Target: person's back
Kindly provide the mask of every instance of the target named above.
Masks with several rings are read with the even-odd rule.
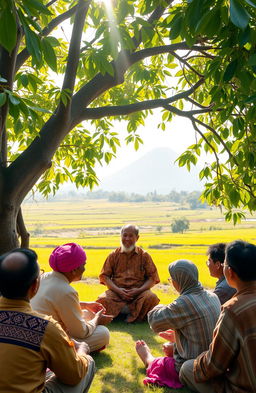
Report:
[[[60,334],[60,330],[56,321],[49,317],[44,316],[32,311],[28,302],[24,301],[18,301],[1,297],[0,304],[0,392],[7,393],[34,393],[43,391],[45,382],[45,376],[47,363],[64,383],[73,385],[77,384],[85,373],[87,366],[86,358],[82,363],[80,357],[70,356],[70,350],[73,345],[64,332]],[[57,359],[56,348],[60,347],[62,360],[58,366]],[[67,351],[62,347],[65,342]]]
[[[180,297],[176,302],[176,313],[183,317],[183,323],[181,319],[178,323],[179,329],[176,328],[176,345],[177,349],[174,355],[175,361],[176,359],[177,368],[187,359],[193,358],[207,349],[212,339],[212,334],[220,313],[220,305],[218,297],[212,293],[206,290],[203,290],[198,293],[193,294],[193,293],[186,295],[186,297]]]
[[[56,321],[50,317],[39,314],[31,309],[30,300],[37,292],[40,281],[40,271],[35,251],[27,249],[17,249],[0,256],[0,290],[2,295],[0,301],[0,392],[7,393],[68,393],[84,393],[88,390],[94,374],[94,363],[92,358],[87,354],[85,345],[72,341]],[[46,371],[49,367],[48,378],[46,382]]]
[[[182,386],[179,380],[179,371],[183,363],[199,354],[203,351],[207,349],[211,340],[214,327],[220,312],[220,302],[217,296],[211,292],[204,290],[198,279],[198,270],[195,264],[187,260],[177,260],[169,265],[168,269],[170,274],[169,280],[180,295],[178,298],[168,305],[156,305],[148,314],[148,321],[151,328],[163,338],[170,342],[163,344],[163,350],[165,357],[154,358],[149,348],[144,340],[138,340],[135,347],[137,352],[147,369],[147,377],[143,383],[152,383],[173,388],[178,388]]]
[[[216,295],[209,291],[203,289],[199,291],[178,297],[174,302],[166,306],[156,306],[148,315],[148,320],[151,327],[155,332],[160,332],[169,329],[175,329],[175,334],[176,344],[174,354],[176,368],[179,369],[185,360],[193,358],[197,356],[208,348],[212,338],[212,334],[220,313],[220,302]]]
[[[64,330],[67,330],[67,326],[69,317],[69,311],[66,306],[65,301],[66,295],[68,299],[71,296],[76,298],[77,303],[79,302],[78,297],[75,290],[70,286],[68,281],[63,274],[53,271],[42,274],[44,275],[41,278],[40,286],[36,296],[31,299],[31,305],[33,309],[42,314],[51,315],[54,319],[60,323]],[[79,314],[79,319],[83,320],[82,319],[82,314],[80,314],[80,308],[78,308]]]
[[[207,349],[212,338],[212,333],[220,312],[220,303],[218,297],[214,294],[204,289],[198,281],[198,269],[194,264],[186,260],[179,260],[169,265],[170,278],[175,288],[181,294],[176,300],[166,306],[162,305],[158,305],[148,313],[148,320],[151,327],[155,332],[162,332],[169,329],[175,330],[175,335],[176,343],[174,349],[174,354],[176,369],[179,370],[183,362],[188,359],[195,357],[203,351]]]
[[[222,335],[223,339],[218,349],[223,355],[223,364],[227,366],[225,389],[226,392],[245,392],[247,393],[256,391],[256,360],[255,362],[256,347],[256,282],[255,285],[250,288],[240,291],[224,305],[223,310],[225,321],[225,325],[222,331]],[[232,362],[232,366],[229,365],[230,356],[227,356],[227,352],[235,356],[236,361]],[[228,331],[228,340],[223,343],[225,337],[225,330]]]
[[[234,393],[256,393],[256,365],[255,361],[256,343],[256,246],[252,244],[239,240],[231,243],[227,246],[226,250],[224,266],[224,273],[229,285],[237,290],[237,293],[227,302],[223,306],[213,334],[213,339],[208,350],[197,357],[184,363],[180,371],[180,377],[181,381],[195,391],[202,393],[213,393],[217,392]]]
[[[82,247],[75,243],[68,243],[63,245],[56,247],[51,254],[49,260],[50,267],[54,270],[52,272],[44,273],[41,278],[41,283],[38,291],[31,301],[31,305],[34,310],[38,312],[50,315],[61,324],[62,328],[73,338],[79,341],[83,341],[87,343],[91,352],[105,348],[109,342],[109,330],[103,324],[113,319],[111,316],[103,315],[104,309],[102,305],[94,302],[83,302],[83,308],[82,310],[77,291],[70,285],[72,282],[80,280],[85,269],[86,259],[86,255]]]

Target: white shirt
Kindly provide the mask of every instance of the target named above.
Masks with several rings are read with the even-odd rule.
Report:
[[[54,319],[58,321],[66,332],[72,337],[78,339],[82,339],[91,335],[97,326],[93,322],[85,320],[79,301],[78,294],[73,287],[71,287],[68,280],[63,273],[53,271],[52,272],[46,273],[42,275],[39,290],[33,299],[31,299],[31,305],[34,310],[43,314],[51,315]]]

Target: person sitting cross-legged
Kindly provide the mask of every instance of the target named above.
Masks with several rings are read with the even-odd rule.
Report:
[[[148,313],[148,321],[151,328],[163,338],[173,342],[164,344],[163,349],[166,356],[154,358],[147,344],[142,340],[136,341],[136,350],[138,354],[147,368],[147,377],[144,381],[145,384],[156,384],[162,386],[167,386],[173,388],[178,388],[182,386],[179,377],[179,371],[182,365],[186,360],[198,355],[208,347],[212,337],[212,333],[220,312],[220,303],[218,297],[211,292],[204,289],[198,281],[198,270],[195,264],[187,260],[179,260],[169,265],[169,270],[170,276],[169,280],[180,295],[176,300],[167,305],[158,305]]]
[[[41,284],[37,294],[31,301],[32,308],[37,311],[51,316],[58,321],[67,333],[73,338],[78,341],[83,341],[87,343],[91,352],[104,349],[109,344],[109,330],[104,325],[112,321],[112,316],[105,315],[105,309],[101,304],[94,302],[79,302],[78,294],[69,283],[80,280],[85,269],[86,259],[86,255],[82,247],[75,243],[67,243],[54,249],[50,256],[49,263],[53,271],[45,273],[41,276]]]
[[[106,313],[117,316],[121,313],[126,314],[126,322],[142,321],[146,319],[147,314],[153,307],[159,303],[158,297],[150,289],[159,282],[159,278],[157,269],[149,254],[135,244],[139,238],[139,230],[137,226],[131,225],[125,225],[121,230],[121,246],[111,253],[106,259],[99,277],[100,283],[107,286],[109,289],[98,297],[97,302],[101,303],[106,309]]]
[[[212,341],[208,350],[200,355],[195,359],[189,360],[182,365],[180,372],[180,377],[181,381],[195,392],[204,393],[256,393],[256,364],[255,360],[256,344],[256,246],[246,242],[238,240],[227,245],[225,254],[224,269],[224,274],[229,285],[237,290],[236,294],[222,306],[222,309],[214,331]]]
[[[52,317],[43,315],[33,311],[30,305],[30,301],[37,291],[40,283],[40,270],[37,260],[37,255],[33,250],[20,248],[0,256],[0,290],[2,295],[0,301],[0,392],[5,393],[83,393],[88,392],[95,370],[94,360],[87,353],[87,345],[72,341],[61,327]]]

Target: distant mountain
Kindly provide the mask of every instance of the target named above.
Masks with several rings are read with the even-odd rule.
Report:
[[[168,194],[171,190],[182,191],[189,191],[202,190],[203,186],[198,177],[199,172],[201,168],[196,167],[192,167],[189,173],[186,168],[180,168],[177,163],[173,163],[179,155],[168,148],[156,148],[146,154],[141,158],[132,163],[111,176],[105,178],[100,184],[100,189],[117,192],[121,191],[129,193],[135,193],[144,194],[155,191],[160,194]]]

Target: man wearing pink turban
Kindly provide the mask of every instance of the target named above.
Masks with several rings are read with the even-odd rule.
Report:
[[[31,302],[32,308],[37,311],[44,314],[50,315],[59,322],[66,332],[73,338],[79,341],[83,341],[88,344],[90,353],[104,348],[109,342],[109,330],[104,325],[113,319],[109,316],[104,315],[105,309],[102,305],[96,302],[79,302],[78,294],[70,284],[71,282],[80,280],[85,269],[86,259],[86,255],[82,247],[75,243],[68,243],[54,249],[50,256],[49,263],[53,271],[42,275],[40,286],[38,292]]]

